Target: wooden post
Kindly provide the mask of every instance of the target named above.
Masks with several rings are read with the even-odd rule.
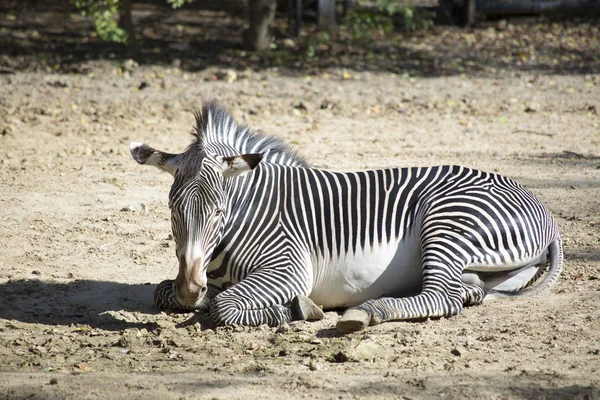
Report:
[[[244,47],[250,50],[264,50],[269,48],[271,43],[271,38],[269,33],[269,29],[274,19],[277,5],[277,0],[249,0],[249,27],[244,33],[243,39],[244,43]]]
[[[343,15],[345,16],[348,12],[350,10],[355,8],[356,6],[356,0],[344,0],[343,3]]]
[[[455,24],[457,21],[454,12],[454,0],[440,0],[439,7],[439,11],[438,15],[441,20],[443,24]]]
[[[295,0],[295,13],[296,11],[295,18],[295,29],[296,37],[300,37],[301,30],[302,24],[302,0]]]
[[[318,0],[318,28],[321,30],[335,30],[337,26],[336,21],[336,4],[335,0]]]
[[[474,25],[475,21],[476,11],[476,0],[464,0],[463,7],[463,21],[465,25],[470,26]]]
[[[128,34],[127,43],[128,49],[130,56],[134,56],[137,51],[137,45],[136,40],[135,27],[133,22],[132,11],[132,0],[122,0],[120,5],[119,14],[119,27],[124,30]]]

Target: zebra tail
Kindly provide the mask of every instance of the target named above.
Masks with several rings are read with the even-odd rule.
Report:
[[[489,299],[510,298],[540,296],[548,293],[557,282],[563,270],[563,248],[561,236],[557,236],[557,238],[549,244],[548,248],[549,252],[549,268],[543,280],[537,285],[514,292],[490,290],[486,293],[486,300]]]

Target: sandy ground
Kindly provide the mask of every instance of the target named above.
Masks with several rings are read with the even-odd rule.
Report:
[[[332,68],[308,76],[271,69],[237,71],[236,80],[228,84],[216,67],[190,73],[174,67],[142,66],[123,69],[113,62],[88,62],[85,74],[18,72],[0,78],[0,398],[147,398],[222,399],[279,398],[509,399],[526,398],[591,400],[600,398],[600,75],[594,74],[565,75],[502,71],[492,75],[413,78],[388,72],[362,72]],[[415,323],[386,323],[355,334],[339,335],[334,329],[338,314],[330,312],[318,323],[293,323],[286,332],[267,327],[206,329],[202,316],[158,314],[151,297],[157,282],[177,275],[167,202],[171,176],[135,163],[126,147],[130,141],[142,141],[166,151],[181,151],[189,144],[194,110],[206,99],[215,99],[227,106],[239,121],[292,142],[315,166],[339,170],[455,163],[501,173],[522,182],[546,202],[558,221],[565,246],[565,273],[552,294],[542,298],[497,301],[466,309],[458,317]]]

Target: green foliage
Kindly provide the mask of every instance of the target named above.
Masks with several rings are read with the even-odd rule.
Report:
[[[328,49],[328,46],[331,40],[331,35],[327,32],[320,32],[319,34],[315,35],[309,37],[307,41],[307,46],[306,50],[305,55],[308,59],[315,57],[317,55],[317,51],[324,51]]]
[[[403,9],[408,8],[400,5],[398,0],[376,0],[376,6],[379,11],[385,14],[390,17],[397,13]]]
[[[353,39],[359,41],[367,39],[372,39],[377,36],[382,36],[392,31],[393,29],[393,23],[391,15],[382,13],[377,10],[366,8],[367,7],[358,6],[348,12],[344,19],[343,25],[343,29],[351,33]]]
[[[104,40],[122,43],[127,43],[128,35],[123,29],[119,27],[118,20],[121,4],[121,0],[71,0],[71,3],[80,11],[82,15],[93,18],[98,35]],[[166,0],[174,8],[178,8],[186,3],[190,3],[194,0]]]
[[[399,9],[395,13],[403,17],[403,29],[412,31],[417,30],[424,30],[428,29],[433,25],[434,13],[430,11],[424,10],[419,8],[409,7],[403,7]]]
[[[167,4],[168,2],[174,9],[179,8],[185,4],[186,3],[190,3],[194,0],[167,0]]]
[[[127,43],[127,33],[118,26],[117,19],[119,12],[119,0],[70,0],[80,11],[82,15],[92,17],[94,21],[96,29],[99,35],[103,40],[123,43]]]
[[[414,7],[405,6],[398,0],[375,0],[375,7],[358,6],[347,13],[342,28],[351,33],[353,39],[359,41],[367,39],[373,39],[378,36],[382,36],[393,31],[394,27],[393,17],[401,17],[402,21],[402,28],[406,30],[428,29],[433,23],[433,14]]]

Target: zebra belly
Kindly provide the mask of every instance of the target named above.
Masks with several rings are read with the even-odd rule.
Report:
[[[326,309],[352,307],[360,304],[368,300],[388,296],[400,297],[420,292],[422,287],[422,265],[420,245],[417,238],[407,238],[399,242],[386,243],[377,245],[354,254],[350,253],[334,259],[313,259],[313,267],[314,285],[309,297],[318,305]]]

